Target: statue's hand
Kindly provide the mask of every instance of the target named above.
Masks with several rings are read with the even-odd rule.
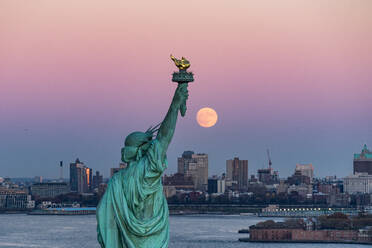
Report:
[[[174,102],[178,108],[183,104],[186,104],[186,100],[187,100],[189,95],[188,92],[187,86],[189,86],[185,83],[181,84],[179,84],[175,92],[174,98]]]

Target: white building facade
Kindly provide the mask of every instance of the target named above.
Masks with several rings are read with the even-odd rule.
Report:
[[[372,175],[369,175],[365,173],[361,173],[363,174],[359,174],[351,175],[349,176],[344,178],[343,182],[344,186],[344,192],[347,193],[351,194],[362,193],[366,193],[371,194],[372,192]]]

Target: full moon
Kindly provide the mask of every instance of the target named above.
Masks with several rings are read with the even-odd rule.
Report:
[[[207,128],[211,127],[215,125],[218,119],[218,116],[215,110],[211,108],[206,107],[201,109],[197,112],[196,119],[197,121],[200,126]]]

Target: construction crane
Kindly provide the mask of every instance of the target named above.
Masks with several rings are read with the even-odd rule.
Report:
[[[267,149],[267,153],[269,164],[269,168],[271,171],[272,165],[272,163],[270,155],[269,149]]]

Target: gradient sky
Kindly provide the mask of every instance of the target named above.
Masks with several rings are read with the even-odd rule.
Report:
[[[372,148],[372,14],[372,0],[360,0],[224,1],[173,1],[100,1],[96,0],[32,1],[4,0],[0,2],[0,176],[18,177],[39,175],[51,178],[58,178],[58,161],[63,160],[66,165],[78,157],[90,167],[108,176],[110,167],[116,167],[120,160],[120,150],[126,135],[133,131],[146,129],[162,120],[167,110],[176,85],[171,82],[171,73],[176,69],[169,58],[169,53],[189,58],[196,81],[190,85],[187,117],[179,119],[174,139],[168,151],[169,173],[176,172],[176,158],[185,150],[208,153],[210,175],[225,172],[225,160],[238,156],[249,161],[249,175],[267,164],[266,149],[270,148],[274,167],[283,178],[293,172],[296,163],[313,163],[316,176],[336,175],[340,177],[351,174],[353,153],[361,151],[364,142]],[[196,112],[203,107],[213,107],[219,115],[218,123],[210,129],[199,127],[195,120]],[[68,177],[67,165],[63,176]]]

